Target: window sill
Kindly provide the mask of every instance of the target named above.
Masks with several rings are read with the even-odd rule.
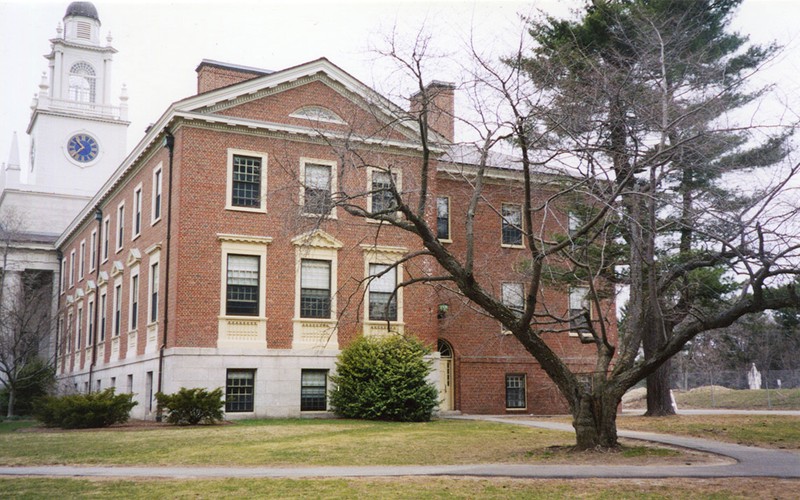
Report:
[[[449,244],[453,242],[453,240],[451,239],[439,239],[437,240],[441,243]]]
[[[158,218],[154,220],[151,220],[151,227],[155,225],[156,224],[161,221],[161,217]]]
[[[136,240],[141,236],[141,232],[138,233],[132,236],[131,240],[132,242]]]
[[[299,214],[304,217],[317,219],[328,220],[338,220],[338,218],[335,211],[328,214],[319,214],[301,212],[303,213]]]
[[[505,244],[501,243],[501,248],[520,249],[524,249],[526,248],[524,244],[522,245]]]
[[[392,217],[387,217],[380,219],[366,218],[367,223],[374,224],[383,224],[392,225],[392,220],[396,221],[400,220],[400,215],[399,213]]]
[[[583,343],[590,343],[594,342],[594,338],[591,333],[587,332],[568,332],[568,336],[573,338],[577,338]]]
[[[267,212],[266,208],[255,208],[239,207],[228,205],[225,208],[226,210],[231,211],[249,213],[257,213],[266,214]]]
[[[523,407],[525,408],[506,408],[506,411],[521,412],[527,412],[527,407]]]

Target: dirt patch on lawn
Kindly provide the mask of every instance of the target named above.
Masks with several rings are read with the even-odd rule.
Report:
[[[734,459],[683,448],[674,447],[642,441],[620,438],[620,448],[609,449],[603,448],[577,451],[574,446],[553,446],[531,450],[525,453],[526,458],[535,460],[540,463],[594,465],[676,466],[685,465],[724,465],[736,463]]]

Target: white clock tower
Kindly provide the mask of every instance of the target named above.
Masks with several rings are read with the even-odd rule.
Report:
[[[35,307],[49,308],[51,317],[55,318],[58,288],[62,260],[53,244],[72,220],[110,177],[126,156],[127,96],[123,85],[118,106],[111,102],[111,67],[114,52],[110,35],[102,43],[100,33],[101,23],[95,6],[89,2],[73,2],[68,7],[47,56],[49,71],[45,72],[31,106],[32,112],[27,131],[30,136],[30,155],[20,154],[15,133],[12,141],[8,161],[0,166],[0,241],[4,254],[0,267],[1,312],[13,309],[15,297],[23,293],[23,284],[32,283],[49,289],[53,300]],[[56,334],[40,343],[40,355],[45,359],[54,353]]]
[[[127,111],[127,94],[123,85],[117,106],[111,102],[111,80],[112,58],[116,50],[110,44],[110,34],[101,42],[101,23],[95,6],[89,2],[73,2],[68,7],[55,37],[51,41],[51,51],[46,56],[49,71],[43,74],[39,89],[31,104],[32,112],[27,131],[30,136],[29,164],[15,172],[6,170],[4,205],[10,206],[25,219],[28,231],[40,234],[59,234],[95,194],[119,165],[126,155]]]

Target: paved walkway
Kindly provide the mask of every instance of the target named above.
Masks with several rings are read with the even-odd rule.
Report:
[[[676,477],[699,478],[726,477],[755,477],[800,478],[800,454],[724,443],[702,439],[632,431],[618,431],[619,436],[688,448],[732,458],[737,463],[718,465],[654,466],[554,465],[500,464],[424,466],[260,467],[130,467],[62,466],[0,467],[0,476],[96,477],[159,478],[265,478],[435,476],[509,477],[524,478],[659,478]],[[569,424],[524,419],[483,416],[461,416],[451,418],[474,419],[573,432]]]

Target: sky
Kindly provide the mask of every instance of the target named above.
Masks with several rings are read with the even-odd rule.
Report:
[[[147,126],[156,120],[171,103],[196,93],[196,66],[204,59],[277,70],[324,56],[369,86],[390,94],[397,84],[385,61],[373,49],[386,46],[385,40],[393,31],[401,41],[410,41],[422,29],[431,36],[432,51],[444,56],[431,67],[430,79],[458,82],[455,62],[466,59],[465,43],[471,36],[478,46],[489,48],[496,54],[509,53],[522,30],[520,15],[529,15],[537,9],[562,17],[582,3],[578,0],[486,1],[371,1],[325,2],[262,0],[181,0],[137,2],[130,0],[95,0],[101,25],[101,40],[111,31],[115,53],[112,78],[112,99],[116,105],[123,82],[128,87],[130,124],[127,145],[129,151],[142,137]],[[0,0],[0,67],[5,68],[0,83],[0,162],[7,162],[13,131],[18,133],[21,163],[27,162],[28,138],[25,132],[30,115],[29,106],[47,64],[43,56],[49,52],[52,39],[70,1]],[[776,83],[774,103],[785,101],[793,105],[795,116],[800,109],[800,82],[800,0],[745,0],[733,26],[759,44],[775,39],[787,48],[762,76],[763,81]],[[782,105],[766,106],[760,113],[767,115],[784,112]],[[407,105],[393,97],[397,104]]]

